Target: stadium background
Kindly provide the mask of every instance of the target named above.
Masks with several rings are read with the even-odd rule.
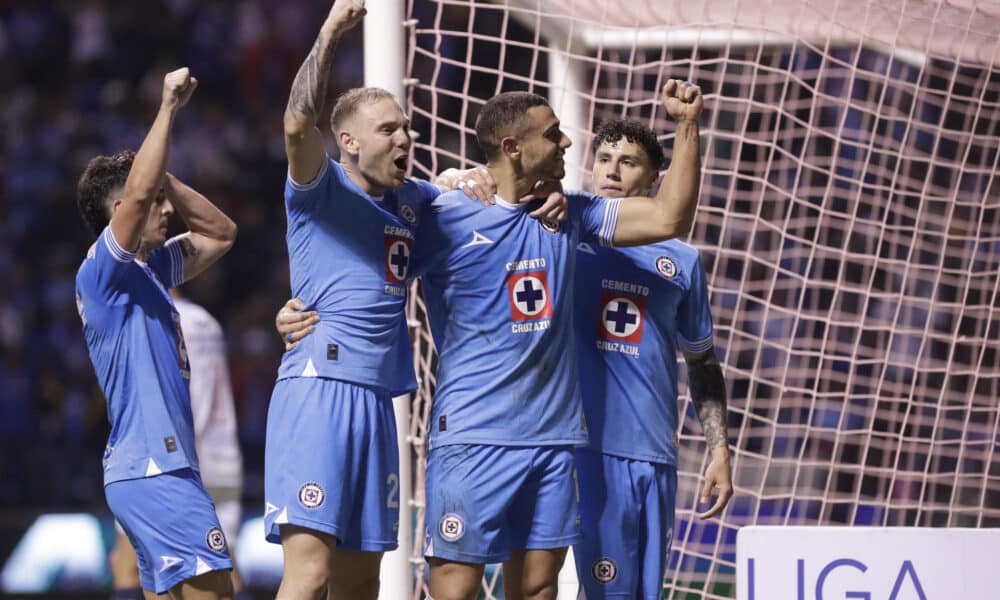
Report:
[[[738,496],[724,523],[689,527],[676,541],[674,568],[731,581],[735,528],[744,523],[969,526],[1000,526],[1000,466],[992,457],[998,438],[1000,375],[997,280],[1000,257],[1000,185],[996,176],[1000,130],[1000,70],[934,57],[919,67],[857,44],[838,46],[797,45],[684,48],[599,48],[589,98],[594,118],[627,114],[671,132],[655,115],[655,90],[665,73],[698,81],[707,93],[704,193],[692,241],[701,249],[710,277],[720,350],[729,384]],[[161,76],[170,66],[189,65],[201,81],[196,96],[178,121],[170,170],[217,202],[241,227],[236,246],[218,265],[186,287],[187,294],[217,316],[227,333],[246,472],[245,502],[249,516],[261,512],[264,421],[281,349],[272,331],[273,312],[289,294],[281,197],[285,167],[280,120],[292,79],[329,4],[304,0],[0,1],[0,371],[0,562],[4,560],[39,513],[82,512],[105,515],[99,459],[107,434],[106,416],[72,302],[74,273],[91,238],[74,209],[74,181],[91,155],[139,145],[158,104]],[[469,138],[470,105],[497,92],[496,43],[503,31],[507,89],[531,87],[548,76],[536,33],[484,3],[408,1],[416,50],[409,58],[415,129],[421,133],[413,170],[418,176],[460,163],[461,149],[480,159]],[[360,27],[339,43],[329,95],[362,83]],[[698,428],[689,412],[684,434],[686,482],[678,502],[689,514],[696,475],[703,467]],[[469,74],[463,57],[484,68]],[[436,53],[458,58],[439,64]]]

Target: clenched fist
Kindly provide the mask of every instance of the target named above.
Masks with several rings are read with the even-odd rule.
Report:
[[[704,102],[700,87],[691,83],[675,79],[671,79],[664,85],[661,96],[661,101],[669,116],[678,121],[687,120],[697,121],[702,110]]]
[[[338,29],[344,31],[353,27],[366,15],[365,0],[336,0],[331,10],[330,16]]]
[[[189,68],[185,67],[168,73],[164,78],[162,97],[162,105],[169,109],[176,110],[182,107],[187,103],[198,84],[197,79],[190,75]]]

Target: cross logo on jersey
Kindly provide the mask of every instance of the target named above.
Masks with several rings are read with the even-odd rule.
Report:
[[[405,284],[411,258],[411,245],[412,241],[406,238],[391,236],[385,236],[386,260],[386,281],[395,284]]]
[[[513,321],[521,321],[547,318],[552,316],[553,312],[547,285],[546,271],[534,271],[523,273],[513,273],[508,276],[508,286],[512,317]]]
[[[645,299],[626,295],[618,293],[604,292],[601,297],[601,309],[599,317],[598,335],[600,339],[614,340],[638,344],[641,343],[646,304]]]

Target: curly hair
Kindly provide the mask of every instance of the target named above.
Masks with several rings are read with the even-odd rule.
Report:
[[[666,161],[662,146],[657,139],[655,133],[649,128],[637,121],[625,119],[613,119],[605,122],[597,129],[592,145],[592,151],[596,152],[603,142],[614,143],[624,138],[629,142],[636,144],[641,147],[649,160],[651,166],[658,171],[662,168]]]
[[[124,187],[136,153],[128,149],[109,156],[97,156],[91,160],[78,181],[77,192],[77,203],[82,218],[96,236],[110,223],[110,206],[113,192]]]

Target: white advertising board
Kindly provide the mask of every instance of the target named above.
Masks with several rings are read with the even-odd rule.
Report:
[[[740,530],[737,537],[737,600],[1000,600],[1000,529],[836,527],[780,527],[750,526]]]

